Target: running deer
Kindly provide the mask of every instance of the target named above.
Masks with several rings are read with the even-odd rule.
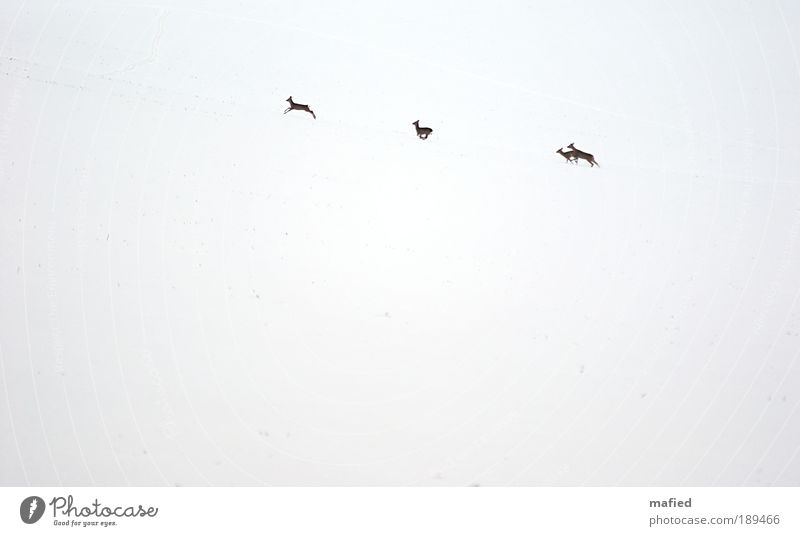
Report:
[[[572,151],[577,159],[583,159],[590,163],[591,167],[594,167],[596,164],[599,168],[599,165],[594,159],[593,155],[577,149],[574,147],[574,143],[567,145]]]
[[[574,150],[566,151],[565,152],[562,147],[555,152],[563,156],[567,161],[568,162],[577,163],[577,159],[578,159]]]
[[[419,127],[419,120],[412,123],[415,127],[417,136],[421,139],[425,140],[434,131],[430,128],[426,127]]]
[[[292,99],[292,95],[286,100],[289,104],[289,108],[284,111],[284,115],[285,114],[292,110],[297,110],[304,111],[312,115],[313,118],[316,119],[315,113],[310,109],[309,105],[296,103]]]

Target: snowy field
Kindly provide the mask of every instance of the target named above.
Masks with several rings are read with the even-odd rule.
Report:
[[[154,0],[150,2],[7,0],[0,2],[0,485],[800,485],[800,3],[789,0],[604,2],[378,2]],[[594,154],[601,168],[569,164],[554,151],[571,143]],[[283,114],[289,94],[316,112]],[[417,139],[412,121],[435,129],[428,140]]]

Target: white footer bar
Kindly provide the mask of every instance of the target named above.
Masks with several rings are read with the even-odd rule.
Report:
[[[220,488],[98,487],[92,488],[0,487],[0,535],[53,533],[127,535],[194,534],[357,535],[546,535],[561,534],[592,535],[697,534],[799,535],[800,488],[347,488]]]

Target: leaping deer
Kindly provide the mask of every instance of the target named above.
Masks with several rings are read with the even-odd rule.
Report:
[[[578,158],[576,155],[574,150],[566,151],[563,150],[563,148],[560,148],[555,152],[563,156],[567,161],[567,162],[571,162],[577,164],[577,160]]]
[[[292,99],[292,95],[286,100],[289,104],[289,108],[284,111],[284,115],[285,114],[292,110],[297,110],[304,111],[312,115],[313,118],[316,119],[315,113],[310,109],[309,105],[296,103]]]
[[[417,136],[421,139],[425,140],[434,131],[430,128],[426,127],[419,127],[419,120],[417,120],[411,124],[415,126]]]
[[[575,148],[574,143],[567,145],[572,151],[577,159],[583,159],[590,163],[591,167],[594,167],[596,164],[599,168],[599,165],[594,159],[593,155]]]

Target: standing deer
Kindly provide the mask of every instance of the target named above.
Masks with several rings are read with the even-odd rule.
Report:
[[[309,105],[296,103],[292,99],[292,95],[286,100],[289,104],[289,108],[284,111],[284,115],[285,114],[292,110],[297,110],[304,111],[312,115],[313,118],[316,119],[315,113],[310,109]]]
[[[567,145],[572,151],[577,159],[583,159],[590,163],[591,167],[594,167],[596,164],[599,168],[599,165],[594,159],[593,155],[577,149],[574,147],[574,143]]]
[[[434,131],[430,128],[426,127],[419,127],[419,120],[417,120],[411,124],[415,126],[417,136],[421,139],[425,140]]]
[[[555,152],[563,156],[567,161],[567,162],[571,162],[577,164],[577,160],[578,158],[574,150],[566,151],[564,151],[562,147]]]

